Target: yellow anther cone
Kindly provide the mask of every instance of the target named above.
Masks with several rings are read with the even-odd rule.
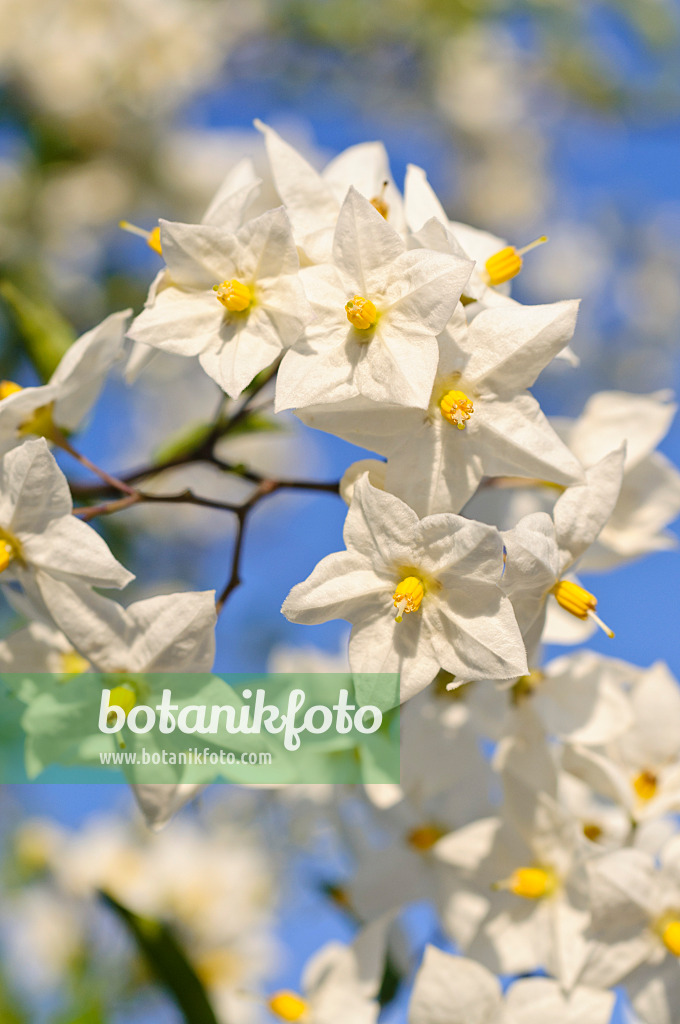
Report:
[[[21,391],[23,388],[15,382],[7,380],[0,381],[0,401],[1,401],[13,394]]]
[[[393,596],[394,605],[397,610],[396,621],[398,623],[402,621],[403,614],[407,614],[418,610],[422,601],[424,594],[424,588],[421,580],[414,576],[409,576],[402,580],[399,584]]]
[[[551,871],[538,867],[520,867],[509,878],[496,884],[493,888],[506,890],[525,899],[537,900],[550,895],[556,887],[556,879]]]
[[[658,789],[658,779],[655,773],[649,770],[644,770],[635,777],[632,782],[633,788],[638,797],[646,803],[655,797]]]
[[[680,920],[673,919],[666,923],[662,932],[662,941],[670,953],[677,957],[680,957]]]
[[[464,429],[467,422],[474,412],[474,406],[472,400],[464,392],[457,390],[451,390],[444,395],[440,401],[440,410],[443,418],[460,430]]]
[[[519,250],[512,246],[507,246],[487,259],[485,266],[486,276],[491,286],[498,286],[510,280],[519,274],[522,268],[524,255],[532,249],[548,241],[547,236],[542,236]]]
[[[243,312],[250,306],[253,296],[249,287],[236,279],[222,281],[222,283],[213,287],[217,298],[228,311],[235,312]]]
[[[123,684],[113,688],[110,693],[109,702],[109,707],[117,706],[121,708],[127,716],[137,703],[137,695],[130,686]],[[110,712],[109,714],[112,719],[116,719],[114,713]]]
[[[368,330],[377,324],[378,315],[376,306],[371,300],[362,296],[356,295],[346,303],[345,308],[348,321],[358,330]]]
[[[269,1010],[285,1022],[296,1022],[301,1020],[306,1014],[308,1009],[306,1001],[298,994],[289,990],[281,990],[270,997],[268,1004]]]
[[[615,634],[596,614],[597,598],[578,584],[568,580],[559,580],[551,590],[560,606],[569,613],[583,620],[590,618],[612,639]]]
[[[422,853],[428,852],[446,833],[444,829],[437,825],[432,823],[419,826],[411,830],[407,837],[407,842],[410,847],[415,850]]]

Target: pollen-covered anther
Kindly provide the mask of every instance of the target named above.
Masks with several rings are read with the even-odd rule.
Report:
[[[680,920],[674,918],[664,922],[661,929],[661,938],[667,950],[676,957],[680,957]]]
[[[359,295],[356,295],[346,303],[345,308],[348,321],[358,330],[368,330],[375,326],[377,322],[378,316],[377,308],[371,300]]]
[[[513,246],[507,246],[487,259],[485,266],[485,275],[490,286],[498,286],[516,277],[521,271],[523,264],[523,257],[526,253],[548,241],[547,236],[542,236],[524,247],[517,249]]]
[[[574,582],[566,580],[559,580],[551,590],[560,606],[574,616],[583,620],[590,618],[603,630],[608,637],[612,638],[616,635],[596,614],[597,601],[596,597]]]
[[[13,394],[18,393],[24,389],[18,384],[12,381],[4,380],[0,382],[0,401],[1,401]]]
[[[658,778],[655,772],[645,769],[633,778],[632,783],[633,788],[640,801],[648,802],[655,797],[658,789]]]
[[[386,202],[385,197],[386,190],[389,184],[389,181],[383,181],[379,194],[370,199],[371,205],[379,212],[384,219],[387,219],[389,214],[389,204]]]
[[[557,887],[557,879],[551,870],[539,867],[520,867],[514,871],[510,877],[494,884],[493,888],[499,890],[506,890],[525,899],[537,900],[551,895]]]
[[[393,596],[394,607],[398,610],[395,619],[397,623],[401,622],[404,615],[418,610],[422,601],[424,594],[424,588],[421,580],[414,576],[410,576],[403,579],[399,584]]]
[[[474,411],[473,401],[463,392],[456,390],[451,390],[444,395],[440,402],[440,408],[443,418],[460,430],[464,430],[466,422],[470,419]]]
[[[119,228],[143,238],[149,247],[159,255],[162,255],[161,234],[159,225],[150,230],[144,229],[124,220],[119,222]]]
[[[289,990],[282,990],[273,994],[269,999],[267,1004],[270,1011],[282,1020],[288,1022],[295,1022],[303,1020],[308,1014],[308,1004],[301,995]]]
[[[252,292],[248,286],[235,279],[223,281],[221,284],[212,286],[217,298],[228,311],[232,312],[243,312],[251,305],[253,298]]]

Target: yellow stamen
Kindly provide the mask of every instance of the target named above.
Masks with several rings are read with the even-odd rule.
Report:
[[[633,788],[638,797],[644,802],[648,802],[654,798],[658,789],[658,780],[657,776],[653,771],[646,769],[639,773],[632,781]]]
[[[148,231],[124,220],[119,222],[119,227],[128,232],[144,238],[148,246],[159,255],[162,255],[160,227],[159,225]]]
[[[670,953],[677,957],[680,957],[680,920],[672,919],[663,925],[661,933],[661,937],[664,944]]]
[[[424,594],[424,588],[421,580],[414,576],[409,576],[402,580],[399,584],[393,596],[394,607],[398,610],[395,618],[397,623],[401,622],[404,615],[418,610],[422,601]]]
[[[407,842],[415,851],[423,853],[427,852],[446,834],[446,830],[434,823],[422,825],[411,830],[406,837]]]
[[[56,441],[59,433],[54,423],[53,418],[54,403],[52,402],[36,409],[28,419],[21,424],[18,431],[20,435],[33,435],[51,440]]]
[[[371,300],[358,295],[356,295],[346,303],[345,308],[348,321],[358,330],[368,330],[377,324],[378,315],[377,308]]]
[[[289,1022],[296,1022],[301,1020],[308,1014],[308,1007],[307,1003],[301,996],[294,992],[289,990],[282,990],[273,994],[268,1001],[268,1007],[270,1011],[284,1021]]]
[[[10,545],[4,541],[0,541],[0,573],[7,569],[12,558],[12,550]]]
[[[109,702],[109,707],[117,706],[121,708],[127,716],[137,703],[137,696],[134,690],[128,684],[123,684],[113,688],[110,693]],[[107,717],[107,723],[112,724],[115,720],[116,716],[114,712],[110,711]]]
[[[9,531],[0,526],[0,572],[6,570],[13,558],[24,564],[23,552],[21,544],[18,538]]]
[[[596,614],[597,601],[596,597],[574,582],[566,580],[559,580],[551,590],[561,607],[575,616],[583,620],[590,618],[602,629],[609,638],[614,638],[615,634]]]
[[[389,183],[388,181],[383,181],[380,192],[370,200],[371,205],[379,212],[384,219],[388,219],[389,210],[389,206],[385,200],[385,193]]]
[[[463,391],[453,390],[446,393],[440,401],[440,408],[443,418],[460,430],[464,429],[466,423],[470,418],[474,411],[473,402]]]
[[[236,279],[222,281],[222,283],[213,287],[217,298],[228,311],[232,312],[243,312],[250,306],[253,300],[253,296],[249,287]]]
[[[61,673],[64,675],[74,675],[81,674],[89,670],[91,664],[75,650],[71,650],[60,655]],[[119,702],[110,700],[110,704]]]
[[[548,241],[547,236],[542,236],[531,243],[519,249],[512,246],[507,246],[487,259],[485,265],[486,277],[490,286],[497,286],[510,280],[519,274],[522,268],[524,255],[532,249]]]
[[[602,836],[603,832],[602,828],[597,824],[593,822],[588,822],[583,824],[583,833],[586,838],[592,842],[598,842]]]
[[[0,401],[1,401],[13,394],[21,391],[24,388],[12,381],[4,380],[0,382]]]
[[[507,890],[522,898],[536,900],[549,896],[554,892],[557,886],[557,879],[551,870],[538,867],[521,867],[514,871],[509,878],[495,884],[492,888]]]

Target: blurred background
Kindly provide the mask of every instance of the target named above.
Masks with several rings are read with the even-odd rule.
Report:
[[[0,0],[0,354],[3,378],[27,384],[46,379],[71,341],[114,309],[140,306],[161,261],[141,240],[118,229],[121,218],[151,229],[159,219],[198,220],[225,173],[247,154],[265,176],[264,148],[252,118],[267,121],[319,167],[347,145],[383,139],[399,186],[409,161],[423,166],[451,217],[491,230],[518,246],[545,232],[551,241],[528,259],[512,293],[528,304],[578,296],[584,298],[574,345],[581,366],[549,368],[535,390],[547,413],[576,415],[594,390],[646,391],[677,386],[680,348],[680,4],[669,0],[267,0]],[[324,839],[308,794],[290,816],[269,796],[221,788],[177,826],[173,843],[143,834],[127,789],[116,787],[33,786],[0,792],[6,859],[5,942],[16,951],[5,960],[3,1021],[179,1021],[178,1012],[149,981],[120,921],[86,894],[103,883],[142,912],[172,920],[227,1008],[234,989],[298,983],[299,966],[323,939],[351,934],[351,922],[316,894],[334,872],[305,856]],[[257,508],[247,535],[242,586],[232,597],[218,626],[218,671],[263,670],[277,644],[310,644],[337,653],[345,635],[344,623],[308,628],[290,625],[278,612],[284,596],[340,541],[345,506],[334,496],[277,495]],[[162,356],[130,387],[112,378],[78,447],[112,471],[124,471],[151,457],[168,438],[202,422],[219,399],[213,382],[186,360]],[[112,517],[103,528],[112,547],[138,578],[126,594],[133,599],[162,591],[222,588],[228,574],[233,525],[227,515],[196,508],[165,513],[156,506]],[[604,637],[591,645],[643,665],[661,657],[680,675],[670,556],[656,555],[596,581],[600,607],[617,632],[616,651]],[[242,439],[230,455],[259,469],[318,479],[336,480],[359,451],[303,428],[290,416],[271,430]],[[182,889],[200,850],[227,918],[234,899],[215,848],[249,864],[253,880],[230,927],[206,936],[191,928],[206,893]],[[164,856],[172,883],[135,897]],[[98,864],[101,876],[77,884],[74,862]],[[675,427],[661,449],[680,463],[680,431]],[[206,493],[223,493],[224,483],[207,474],[194,483]],[[74,480],[83,471],[62,460]]]

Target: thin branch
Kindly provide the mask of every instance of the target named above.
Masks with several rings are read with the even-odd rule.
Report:
[[[102,479],[109,489],[131,495],[135,493],[132,487],[122,480],[110,474],[74,448],[63,434],[56,428],[50,434],[50,439],[64,451],[70,455],[86,468]]]

